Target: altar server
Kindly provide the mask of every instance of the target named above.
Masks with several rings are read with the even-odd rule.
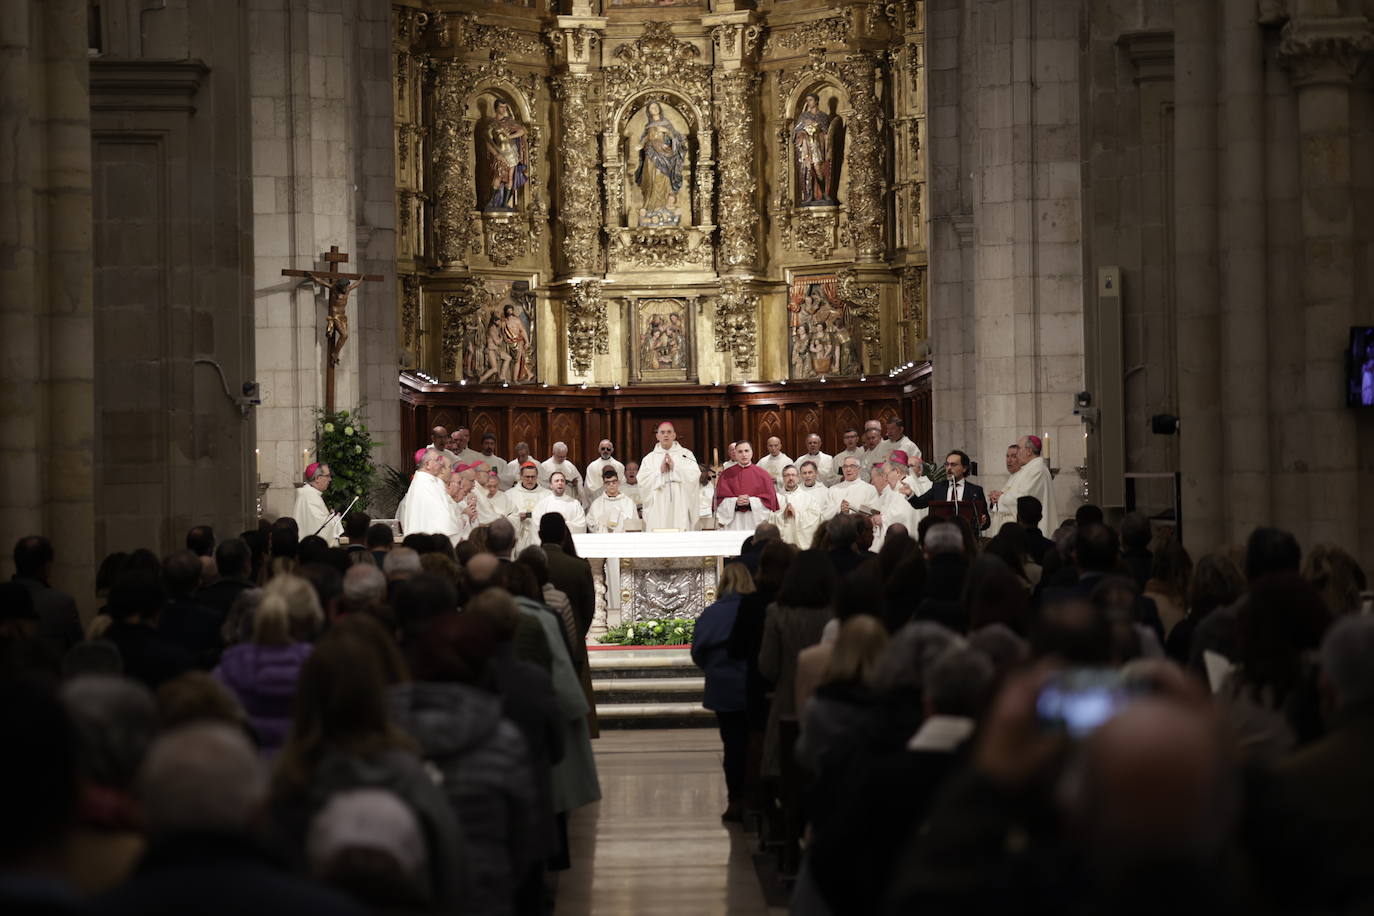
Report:
[[[697,515],[700,468],[693,454],[677,442],[677,435],[672,422],[661,422],[655,432],[658,443],[640,464],[638,479],[646,529],[693,530]]]
[[[553,444],[551,457],[542,462],[539,469],[539,481],[542,486],[551,488],[551,475],[555,472],[561,472],[565,475],[566,489],[569,494],[580,501],[583,495],[584,487],[581,473],[572,462],[567,460],[568,448],[566,444],[560,441]]]
[[[752,531],[761,523],[769,521],[771,513],[778,509],[776,486],[767,471],[752,463],[752,444],[746,441],[736,443],[735,454],[736,465],[722,471],[717,482],[715,494],[716,518],[719,528]]]
[[[621,481],[614,468],[607,466],[602,472],[602,484],[599,495],[587,512],[586,519],[588,531],[599,533],[612,533],[625,530],[626,522],[638,522],[637,508],[633,500],[621,492]]]
[[[614,457],[614,450],[613,443],[608,439],[602,439],[598,444],[598,457],[588,464],[584,478],[586,485],[588,500],[594,500],[601,495],[604,484],[603,472],[608,468],[617,471],[617,479],[623,479],[625,472],[625,466]]]
[[[538,484],[538,466],[530,460],[520,469],[520,481],[507,494],[517,514],[516,532],[517,536],[516,553],[528,546],[539,544],[537,521],[532,521],[535,507],[550,491]]]
[[[317,533],[329,543],[336,543],[343,530],[341,520],[328,508],[322,496],[332,482],[332,473],[328,464],[312,463],[306,468],[304,485],[297,489],[292,514],[297,523],[300,538]]]
[[[783,486],[778,495],[779,509],[772,514],[772,521],[779,527],[784,541],[800,549],[810,549],[829,502],[826,488],[816,485],[809,489],[802,485],[799,471],[794,465],[783,470]]]

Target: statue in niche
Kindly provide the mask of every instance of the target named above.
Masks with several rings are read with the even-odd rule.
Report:
[[[482,205],[484,211],[515,211],[519,191],[527,184],[529,167],[526,127],[513,116],[510,104],[499,97],[493,104],[493,115],[484,122],[481,133],[485,151],[485,163],[489,180],[490,195]]]
[[[841,119],[837,116],[822,111],[819,94],[807,93],[803,98],[802,110],[797,116],[792,133],[798,166],[798,196],[800,206],[830,206],[837,203],[836,190],[838,176],[837,157]]]
[[[675,227],[680,225],[682,217],[679,198],[683,185],[684,164],[686,157],[686,137],[665,117],[661,103],[655,101],[649,103],[646,110],[647,119],[639,139],[640,148],[638,165],[633,178],[641,193],[638,225],[646,227]]]

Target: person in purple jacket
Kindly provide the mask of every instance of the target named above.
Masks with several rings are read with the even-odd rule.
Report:
[[[727,808],[721,819],[728,821],[741,821],[748,739],[748,727],[745,698],[746,660],[729,657],[728,646],[742,595],[755,592],[753,580],[747,568],[739,561],[725,564],[718,588],[719,599],[704,610],[695,625],[691,654],[693,661],[705,673],[704,707],[715,712],[723,745],[723,767],[727,788]]]
[[[266,585],[264,596],[253,617],[250,641],[231,647],[224,652],[214,674],[240,701],[258,737],[260,747],[264,754],[275,754],[284,744],[292,719],[292,706],[301,670],[313,648],[311,641],[323,624],[323,614],[315,591],[305,579],[295,576],[277,576]]]

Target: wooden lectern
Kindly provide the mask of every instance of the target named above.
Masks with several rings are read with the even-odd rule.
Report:
[[[957,515],[969,524],[972,531],[976,537],[981,529],[981,520],[988,517],[987,505],[983,499],[954,501],[948,500],[931,501],[928,505],[929,516],[943,520],[948,520]]]

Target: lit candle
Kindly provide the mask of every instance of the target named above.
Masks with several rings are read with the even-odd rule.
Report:
[[[256,472],[259,478],[261,474],[261,449],[255,449]]]
[[[1042,456],[1047,467],[1051,466],[1050,455],[1049,451],[1050,435],[1046,432],[1042,434]]]

